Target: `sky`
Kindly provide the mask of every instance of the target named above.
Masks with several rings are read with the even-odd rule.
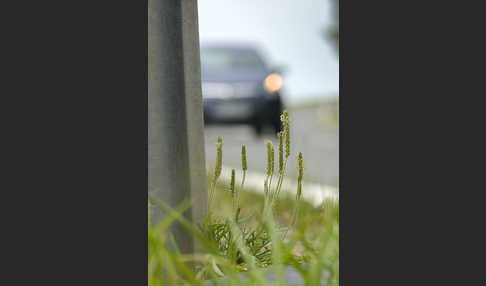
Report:
[[[334,97],[338,95],[339,87],[339,70],[338,57],[332,45],[323,35],[323,31],[328,29],[331,23],[331,9],[329,0],[198,0],[199,22],[199,34],[201,42],[214,41],[222,41],[249,42],[257,44],[263,51],[269,63],[275,66],[285,66],[287,71],[284,75],[285,99],[292,102],[319,97]]]

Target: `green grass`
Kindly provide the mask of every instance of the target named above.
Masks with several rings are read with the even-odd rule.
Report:
[[[242,146],[242,175],[239,179],[233,169],[231,184],[222,184],[218,179],[221,173],[222,157],[222,138],[218,138],[216,168],[208,174],[208,205],[209,213],[204,223],[194,226],[181,215],[190,205],[186,202],[174,209],[149,196],[149,202],[162,209],[166,214],[163,220],[148,229],[149,266],[148,273],[149,285],[204,285],[204,281],[211,279],[216,285],[223,285],[221,277],[225,279],[227,285],[289,285],[284,278],[284,270],[290,266],[300,273],[305,285],[339,285],[339,209],[336,202],[327,202],[317,208],[301,200],[303,170],[303,156],[299,153],[298,166],[299,174],[297,195],[280,197],[281,182],[285,179],[287,160],[290,155],[289,122],[288,114],[284,112],[282,119],[285,128],[279,136],[279,145],[276,153],[272,144],[267,142],[267,170],[263,195],[251,192],[243,187],[246,171],[246,148]],[[167,228],[174,223],[180,224],[191,233],[202,249],[199,253],[181,254],[178,250],[177,243]],[[267,283],[268,267],[276,274],[276,284]],[[278,163],[274,161],[277,153]]]
[[[213,245],[213,249],[206,247],[203,253],[191,255],[181,255],[170,247],[173,243],[167,230],[171,222],[176,223],[180,220],[183,221],[182,216],[178,216],[184,207],[165,218],[158,226],[149,228],[149,285],[204,285],[203,281],[213,278],[217,282],[223,274],[229,285],[276,285],[264,282],[267,274],[266,268],[255,262],[253,266],[247,264],[237,265],[218,251],[215,242],[207,239],[200,233],[194,237],[205,245]],[[284,240],[280,239],[282,234],[273,229],[273,238],[269,238],[271,243],[279,243],[278,249],[280,265],[290,265],[299,271],[306,285],[320,285],[323,271],[330,273],[328,285],[339,285],[339,212],[337,204],[331,203],[316,208],[304,202],[305,207],[297,224],[288,233]],[[287,225],[290,219],[295,202],[290,198],[282,198],[276,206],[276,225]],[[219,210],[214,213],[215,217],[227,217],[231,212],[231,198],[226,191],[217,189],[215,209]],[[249,204],[242,216],[249,215],[263,206],[263,196],[249,192],[241,192],[241,204]],[[259,222],[256,217],[248,221],[247,228],[257,230]],[[196,234],[198,230],[185,221],[186,226]],[[246,281],[240,276],[242,273],[248,277]],[[289,285],[284,280],[279,285]],[[187,262],[195,262],[192,266]],[[237,249],[244,248],[241,244]],[[276,259],[271,255],[271,259]]]

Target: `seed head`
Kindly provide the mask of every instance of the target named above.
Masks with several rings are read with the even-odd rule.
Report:
[[[233,197],[235,194],[235,169],[232,169],[231,178],[230,189]]]
[[[241,154],[242,158],[242,167],[243,171],[246,171],[247,170],[247,166],[246,151],[246,147],[243,143],[242,148]]]
[[[274,162],[273,155],[274,154],[272,150],[273,150],[273,145],[271,141],[267,141],[267,168],[266,173],[268,176],[272,175],[273,171],[273,166],[272,166]]]
[[[298,200],[300,199],[302,192],[302,187],[303,169],[303,157],[301,152],[300,151],[297,159],[298,163],[298,186],[296,198]]]
[[[218,179],[221,173],[222,169],[222,137],[220,136],[218,136],[217,149],[216,162],[214,178],[215,180]]]
[[[303,176],[303,157],[301,152],[300,151],[297,159],[298,163],[298,181],[301,181]]]
[[[285,138],[285,154],[286,158],[288,158],[290,154],[290,119],[287,110],[285,110],[281,116],[281,120],[284,126]]]

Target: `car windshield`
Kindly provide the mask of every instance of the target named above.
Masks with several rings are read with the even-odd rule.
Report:
[[[264,69],[264,64],[259,56],[256,51],[248,49],[240,49],[218,48],[201,48],[201,66],[203,70],[212,71],[242,70],[257,69]]]

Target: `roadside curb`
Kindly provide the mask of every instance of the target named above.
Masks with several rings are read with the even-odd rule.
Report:
[[[338,202],[339,198],[339,192],[337,188],[331,186],[327,186],[303,181],[302,188],[302,198],[315,206],[319,206],[325,201],[333,201]],[[263,186],[265,178],[265,173],[247,171],[245,182],[245,189],[263,194],[264,190]],[[282,184],[281,192],[295,196],[297,189],[297,181],[289,178],[285,177]],[[221,180],[229,184],[231,179],[231,172],[232,168],[228,166],[222,166]],[[241,170],[237,170],[237,175],[241,178],[237,181],[241,180],[242,172]]]

